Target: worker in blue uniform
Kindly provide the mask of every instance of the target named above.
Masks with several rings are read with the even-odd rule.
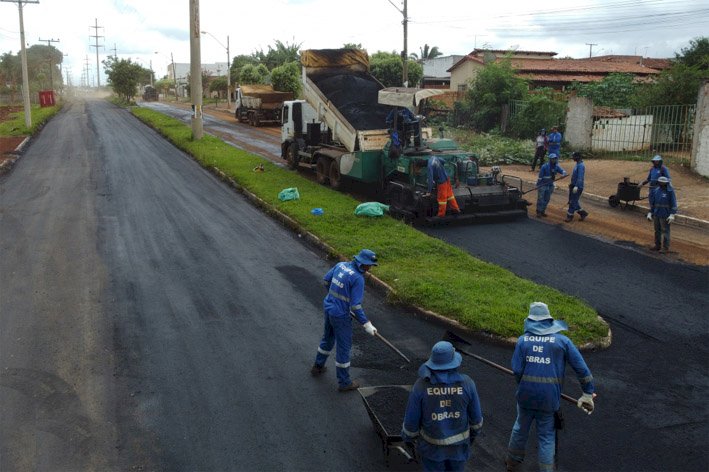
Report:
[[[385,120],[387,127],[398,133],[402,147],[406,147],[409,143],[410,138],[413,138],[414,146],[418,148],[421,142],[420,127],[420,121],[412,111],[405,107],[394,107],[389,112]]]
[[[434,345],[429,359],[418,369],[419,378],[416,382],[409,397],[401,434],[406,443],[415,443],[425,471],[464,471],[466,461],[470,458],[473,440],[483,426],[483,420],[480,403],[475,384],[469,376],[458,372],[462,359],[450,342],[442,341]]]
[[[569,194],[567,215],[565,221],[566,222],[570,222],[573,220],[575,212],[579,212],[580,220],[583,221],[588,216],[588,212],[583,209],[580,204],[580,197],[583,192],[585,177],[585,166],[580,152],[574,152],[572,155],[575,165],[571,175],[571,179],[569,185]]]
[[[555,187],[554,182],[558,173],[563,176],[567,175],[566,171],[558,165],[558,154],[549,152],[548,161],[540,167],[537,183],[538,191],[536,210],[536,217],[546,217],[547,215],[545,211],[548,205]]]
[[[654,229],[655,243],[651,250],[665,252],[669,251],[670,241],[670,226],[674,221],[677,210],[677,201],[675,192],[671,185],[668,177],[660,176],[657,181],[657,187],[650,190],[649,201],[650,207],[650,211],[647,215],[648,220],[652,221],[654,225]]]
[[[358,383],[352,381],[349,374],[350,360],[350,354],[352,343],[352,323],[351,312],[369,335],[376,336],[377,330],[367,318],[363,309],[362,304],[364,293],[364,275],[373,266],[378,265],[376,253],[368,249],[362,249],[352,261],[339,263],[332,267],[322,279],[328,292],[323,301],[324,315],[324,331],[317,352],[314,365],[311,369],[311,374],[316,377],[326,371],[325,363],[336,344],[336,372],[338,383],[338,390],[342,392],[355,390],[359,387]]]
[[[658,186],[658,181],[659,177],[663,176],[670,180],[671,180],[670,174],[668,168],[664,166],[662,157],[660,155],[656,155],[651,159],[652,166],[648,173],[647,178],[640,184],[643,186],[649,183],[650,193]]]
[[[524,325],[524,334],[518,338],[512,360],[512,369],[518,384],[516,396],[517,402],[517,417],[509,440],[506,464],[508,471],[516,471],[523,461],[530,428],[534,421],[536,425],[539,447],[538,454],[540,471],[552,471],[555,467],[555,413],[559,411],[562,384],[564,379],[566,362],[574,369],[584,394],[577,400],[577,406],[590,415],[594,408],[593,396],[594,388],[592,375],[583,358],[574,344],[559,332],[568,329],[566,323],[552,319],[547,304],[536,302],[530,304],[529,313]]]
[[[557,130],[559,129],[555,126],[551,128],[551,131],[547,137],[547,146],[548,154],[555,153],[558,157],[561,153],[560,148],[563,138],[562,134]]]

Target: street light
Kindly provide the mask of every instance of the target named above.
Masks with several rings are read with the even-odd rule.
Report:
[[[201,31],[202,34],[207,34],[211,36],[217,43],[226,49],[227,57],[227,73],[226,71],[227,79],[227,109],[230,109],[230,90],[231,86],[230,75],[230,63],[229,40],[229,35],[227,35],[227,45],[225,46],[212,34],[206,31]]]

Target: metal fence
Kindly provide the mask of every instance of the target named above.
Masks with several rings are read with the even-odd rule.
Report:
[[[696,105],[668,105],[634,109],[612,109],[598,107],[594,109],[591,149],[595,152],[620,153],[647,156],[656,153],[680,159],[690,159],[691,153]]]

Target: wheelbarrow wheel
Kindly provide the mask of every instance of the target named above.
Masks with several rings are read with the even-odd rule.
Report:
[[[610,206],[614,208],[620,205],[620,201],[616,195],[611,195],[608,200]]]

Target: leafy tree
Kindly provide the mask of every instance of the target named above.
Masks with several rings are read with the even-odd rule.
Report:
[[[63,81],[59,68],[63,60],[63,53],[53,46],[41,45],[37,44],[26,49],[27,57],[28,71],[29,77],[34,79],[34,84],[30,84],[32,89],[40,89],[61,88]],[[50,85],[50,78],[52,83]]]
[[[150,71],[145,69],[138,64],[133,62],[129,59],[117,59],[114,57],[110,57],[103,61],[105,72],[107,76],[108,85],[112,87],[115,93],[125,102],[130,102],[138,92],[138,86],[147,75],[149,77]]]
[[[209,84],[209,92],[214,92],[216,91],[222,93],[222,92],[226,93],[227,89],[227,81],[226,77],[219,76],[213,79]]]
[[[394,52],[391,53],[379,51],[371,56],[370,61],[370,68],[372,75],[378,79],[384,86],[389,87],[402,86],[403,62],[400,55]],[[423,70],[422,66],[414,61],[408,60],[408,76],[410,86],[414,86],[419,83],[423,75]]]
[[[299,61],[299,50],[302,43],[297,43],[289,44],[288,42],[284,43],[279,40],[275,40],[275,47],[268,45],[268,52],[264,54],[263,50],[256,51],[253,55],[260,63],[267,67],[268,71],[276,67],[295,61]]]
[[[21,80],[22,82],[20,57],[9,52],[4,54],[0,58],[0,93],[9,94],[11,102],[15,102],[17,93],[19,95]]]
[[[364,50],[361,43],[346,43],[341,47],[348,49],[355,49]]]
[[[676,54],[676,62],[691,67],[698,67],[703,70],[709,71],[709,37],[701,37],[692,39],[689,47],[681,49],[681,54]]]
[[[525,98],[527,94],[527,85],[526,81],[516,76],[508,58],[500,62],[493,62],[488,64],[478,72],[477,76],[470,82],[470,87],[462,104],[458,106],[456,110],[463,122],[480,131],[488,131],[499,126],[502,106],[507,104],[512,100],[520,100]]]
[[[154,85],[155,89],[167,96],[170,90],[174,88],[174,81],[170,79],[164,78],[166,79],[161,79],[155,82]]]
[[[237,83],[240,81],[241,73],[242,69],[247,65],[257,66],[259,63],[258,59],[252,55],[239,55],[234,57],[232,63],[230,67],[231,79],[232,83]]]
[[[547,128],[559,123],[564,123],[566,114],[567,102],[562,95],[548,88],[546,89],[538,89],[529,94],[521,111],[513,117],[511,125],[513,134],[518,137],[535,137],[540,128]]]
[[[415,53],[411,53],[411,58],[416,61],[420,63],[427,59],[432,59],[439,56],[443,54],[436,45],[430,48],[428,44],[426,44],[420,48],[420,54]]]
[[[634,81],[634,76],[630,74],[618,73],[612,73],[607,76],[601,81],[582,84],[576,84],[573,88],[577,90],[579,96],[590,98],[594,105],[619,108],[633,106],[637,90],[637,86]]]
[[[275,90],[292,92],[294,96],[298,96],[301,90],[300,69],[298,62],[291,62],[275,68],[271,71],[271,82]]]

